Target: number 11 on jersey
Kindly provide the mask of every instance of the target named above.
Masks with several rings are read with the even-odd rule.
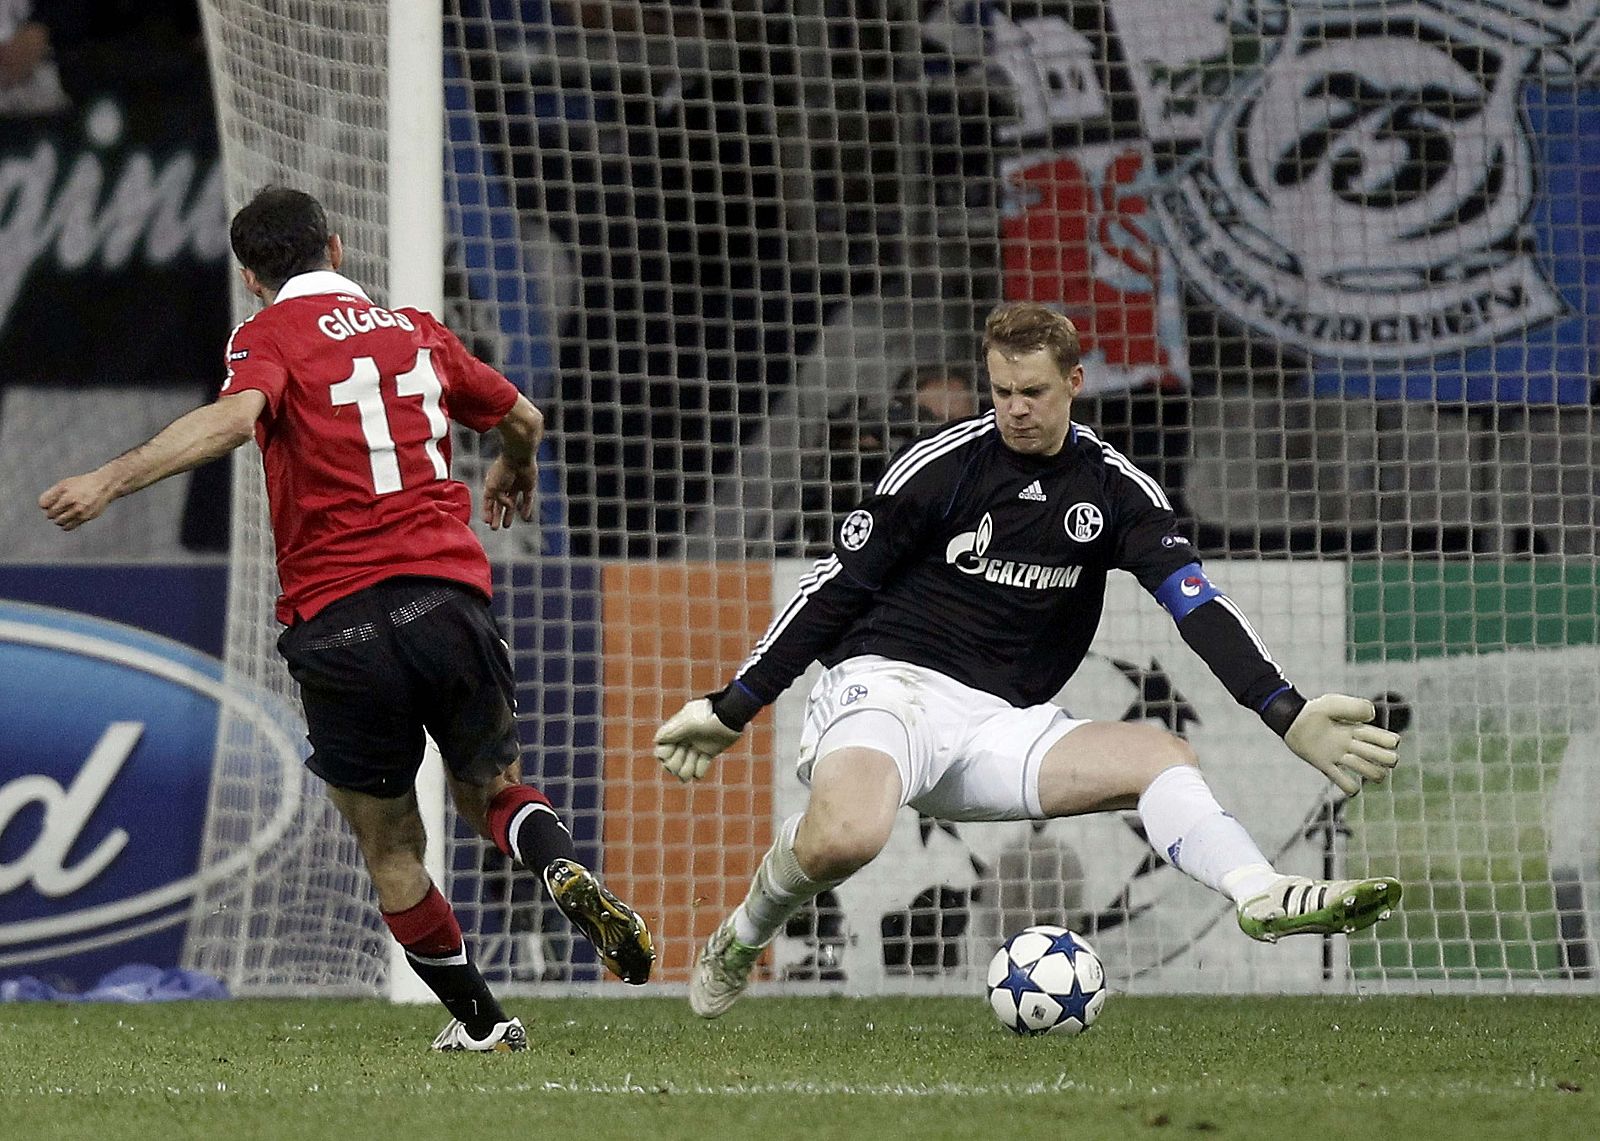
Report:
[[[395,443],[390,429],[388,410],[385,406],[380,373],[374,357],[356,357],[350,377],[331,386],[329,392],[334,407],[354,404],[358,410],[363,435],[368,447],[374,490],[379,495],[398,491],[403,487]],[[398,397],[419,397],[432,434],[422,445],[437,479],[446,479],[449,472],[438,444],[449,428],[441,407],[442,387],[432,367],[430,350],[419,348],[413,368],[395,377],[395,392]]]

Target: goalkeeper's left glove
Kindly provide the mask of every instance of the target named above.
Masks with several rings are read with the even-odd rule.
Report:
[[[1283,736],[1287,746],[1350,796],[1358,793],[1364,781],[1382,782],[1397,763],[1398,735],[1374,724],[1376,709],[1370,700],[1341,694],[1326,694],[1308,701],[1291,688],[1276,697],[1263,713],[1263,719]]]
[[[730,727],[717,716],[710,696],[690,700],[657,730],[654,739],[654,754],[667,770],[683,782],[699,780],[706,774],[713,758],[736,741],[743,730]]]

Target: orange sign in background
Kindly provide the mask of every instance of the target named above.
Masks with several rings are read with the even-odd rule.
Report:
[[[610,564],[603,571],[603,857],[606,882],[648,918],[657,941],[657,981],[685,982],[697,948],[741,898],[772,837],[774,740],[770,713],[759,715],[734,747],[720,756],[703,782],[684,786],[662,769],[652,753],[654,730],[686,700],[723,687],[770,622],[771,612],[771,566],[736,563],[687,564]]]

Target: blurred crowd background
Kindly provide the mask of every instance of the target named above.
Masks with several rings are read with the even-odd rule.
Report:
[[[1180,0],[1040,0],[1036,2],[447,0],[445,36],[452,168],[492,219],[494,249],[472,239],[473,213],[451,208],[447,316],[552,414],[563,499],[555,545],[579,556],[767,557],[820,551],[836,518],[900,444],[925,428],[985,406],[976,330],[993,303],[1022,296],[1060,305],[1083,329],[1089,385],[1077,415],[1165,484],[1205,551],[1280,556],[1594,553],[1593,357],[1600,339],[1600,102],[1592,82],[1593,5],[1456,3],[1307,4]],[[0,10],[0,516],[12,561],[211,558],[227,548],[228,476],[217,467],[157,489],[67,544],[34,518],[33,499],[53,478],[129,446],[216,389],[229,321],[225,208],[200,17],[187,1],[2,0]]]

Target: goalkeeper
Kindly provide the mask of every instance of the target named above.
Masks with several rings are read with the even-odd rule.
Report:
[[[756,714],[817,659],[827,668],[810,695],[798,756],[799,777],[810,787],[807,809],[782,824],[743,901],[717,929],[697,957],[688,997],[696,1014],[715,1018],[737,1001],[762,950],[806,900],[852,875],[882,851],[902,805],[949,820],[1042,819],[1137,807],[1152,848],[1184,872],[1235,902],[1240,928],[1256,940],[1360,930],[1387,916],[1402,892],[1394,878],[1319,881],[1277,873],[1242,826],[1216,802],[1186,741],[1150,725],[1077,720],[1049,701],[1080,666],[1099,624],[1108,570],[1128,570],[1170,613],[1182,636],[1232,694],[1347,795],[1384,778],[1396,763],[1397,735],[1375,725],[1371,702],[1334,693],[1307,700],[1288,682],[1239,608],[1209,581],[1159,485],[1070,416],[1085,380],[1071,321],[1036,303],[998,306],[988,317],[984,341],[993,411],[952,424],[902,449],[866,500],[839,525],[835,554],[818,562],[724,690],[686,703],[655,735],[656,756],[681,781],[699,780]]]
[[[528,1048],[521,1020],[507,1017],[470,956],[455,913],[424,867],[424,828],[413,787],[428,732],[439,745],[455,807],[479,834],[542,878],[556,905],[593,944],[607,967],[631,984],[646,982],[655,956],[645,922],[575,861],[573,840],[545,794],[521,782],[513,668],[489,606],[491,567],[471,526],[472,494],[449,474],[452,421],[501,435],[501,453],[485,474],[480,516],[491,530],[532,518],[543,416],[505,377],[471,355],[451,332],[425,312],[375,306],[356,282],[339,274],[344,249],[315,198],[287,188],[269,186],[234,216],[229,236],[246,286],[266,307],[234,330],[227,347],[228,374],[218,400],[184,415],[138,448],[43,492],[39,504],[55,524],[70,531],[99,516],[114,499],[230,452],[255,437],[263,454],[281,588],[276,615],[287,628],[277,644],[300,688],[312,750],[306,765],[328,784],[330,798],[356,834],[386,923],[416,973],[453,1016],[432,1045],[438,1050],[509,1051]]]

